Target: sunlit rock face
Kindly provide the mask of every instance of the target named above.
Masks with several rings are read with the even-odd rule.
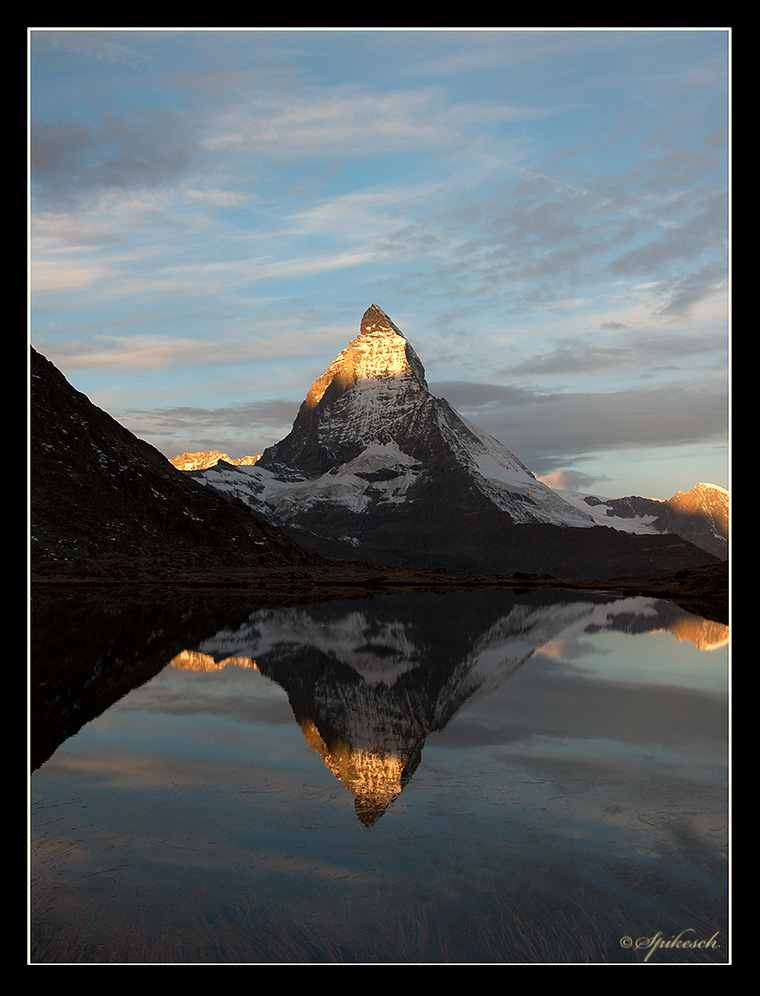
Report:
[[[662,530],[669,530],[685,536],[725,560],[728,556],[729,518],[729,492],[715,485],[700,483],[688,492],[678,492],[665,503],[666,507],[658,520],[658,527]]]
[[[373,304],[365,313],[361,321],[360,335],[343,350],[330,365],[325,374],[312,385],[306,397],[305,406],[309,409],[315,408],[329,391],[335,397],[355,387],[366,387],[365,381],[385,381],[388,388],[397,391],[418,386],[427,390],[423,366],[413,349],[401,332],[377,305]]]
[[[212,655],[190,650],[183,650],[170,660],[170,665],[178,670],[208,673],[219,672],[230,666],[256,670],[257,666],[255,661],[247,658],[235,658],[229,657],[217,660]]]
[[[310,387],[289,435],[266,450],[254,466],[230,466],[227,462],[193,473],[202,482],[225,495],[237,497],[274,524],[288,528],[301,544],[321,554],[397,566],[441,567],[507,574],[518,570],[557,575],[603,577],[695,566],[713,559],[672,537],[626,535],[599,526],[588,508],[572,504],[535,478],[525,465],[500,442],[464,419],[444,400],[430,394],[421,361],[404,334],[375,303],[363,315],[359,333]]]
[[[178,469],[184,471],[204,469],[215,465],[222,461],[232,465],[254,465],[259,459],[261,454],[254,456],[247,456],[239,458],[232,458],[227,454],[217,450],[208,451],[186,452],[171,458],[169,462]]]

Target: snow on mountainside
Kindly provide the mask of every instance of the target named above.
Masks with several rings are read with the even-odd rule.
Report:
[[[675,533],[725,560],[728,555],[730,504],[729,492],[723,488],[709,483],[699,483],[690,492],[678,492],[669,499],[663,500],[633,496],[614,499],[567,491],[559,492],[568,502],[591,514],[598,524],[611,526],[622,531],[640,534]]]
[[[499,442],[463,419],[444,400],[433,398],[427,387],[422,364],[406,338],[375,304],[364,315],[360,333],[310,388],[289,436],[266,451],[254,466],[234,469],[221,463],[204,471],[202,479],[218,490],[245,500],[275,522],[302,525],[305,512],[320,506],[326,516],[330,511],[363,514],[384,505],[429,500],[428,487],[455,474],[484,501],[507,513],[513,522],[536,522],[587,527],[595,525],[591,514],[573,506],[541,482]]]
[[[604,576],[672,570],[712,562],[710,557],[673,536],[624,534],[605,521],[603,529],[589,504],[570,501],[538,480],[519,459],[495,439],[462,418],[445,400],[433,397],[428,388],[423,365],[406,338],[382,310],[374,304],[364,313],[359,333],[310,387],[289,434],[262,454],[254,466],[234,466],[225,460],[191,475],[225,496],[238,498],[270,522],[288,529],[302,544],[321,553],[397,565],[439,567],[505,573],[517,570],[566,576]]]
[[[446,402],[442,402],[442,414],[447,413],[449,417],[442,421],[442,430],[452,450],[463,465],[468,468],[477,487],[500,509],[510,514],[515,522],[541,522],[580,527],[589,527],[595,523],[587,511],[566,502],[559,494],[541,483],[504,445],[457,414]],[[525,499],[515,506],[514,495]]]

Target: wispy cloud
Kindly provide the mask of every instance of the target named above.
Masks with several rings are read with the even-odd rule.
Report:
[[[244,146],[277,159],[303,155],[357,158],[411,152],[418,154],[428,149],[455,149],[470,134],[530,115],[535,111],[493,102],[448,102],[438,88],[404,89],[391,88],[387,93],[368,92],[359,85],[351,85],[307,92],[272,95],[255,91],[215,118],[203,143],[205,147],[214,149]]]
[[[723,377],[706,375],[686,384],[673,379],[667,385],[613,390],[603,393],[555,392],[517,392],[512,388],[501,389],[493,385],[487,390],[463,383],[434,384],[434,393],[444,396],[464,414],[498,438],[514,452],[522,455],[534,471],[548,475],[559,465],[565,467],[596,454],[639,447],[652,448],[686,446],[706,441],[719,445],[726,441],[728,415]]]
[[[175,182],[189,171],[197,150],[197,141],[192,123],[175,113],[161,109],[151,109],[138,116],[111,114],[102,120],[86,125],[80,123],[31,119],[31,137],[32,193],[42,205],[72,206],[103,191],[116,190],[128,191]]]
[[[32,31],[31,115],[32,119],[32,340],[67,372],[81,372],[88,389],[123,406],[131,391],[161,414],[161,442],[180,448],[189,418],[168,435],[168,399],[191,398],[200,425],[233,394],[253,419],[251,389],[297,405],[310,382],[357,331],[362,311],[376,300],[410,336],[433,381],[457,381],[461,400],[521,457],[546,473],[578,467],[582,455],[670,441],[714,438],[719,419],[706,419],[726,393],[728,186],[726,32],[605,30],[89,31]],[[707,383],[707,411],[698,410],[694,385]]]
[[[687,336],[665,328],[652,328],[645,330],[624,328],[624,330],[602,334],[571,337],[556,342],[546,352],[532,356],[501,371],[496,375],[515,379],[527,376],[534,379],[560,377],[570,381],[579,375],[585,378],[622,372],[628,375],[650,376],[663,371],[673,372],[685,369],[690,360],[699,360],[704,369],[713,369],[716,362],[725,362],[729,342],[716,337],[714,330],[691,331]]]

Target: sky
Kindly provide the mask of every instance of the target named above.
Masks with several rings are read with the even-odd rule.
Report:
[[[260,452],[287,434],[310,385],[357,333],[364,310],[376,302],[403,332],[424,364],[430,390],[499,440],[549,485],[613,497],[635,494],[666,499],[701,482],[730,487],[730,29],[41,29],[29,28],[29,342],[59,367],[73,387],[168,457],[213,448],[236,458]]]

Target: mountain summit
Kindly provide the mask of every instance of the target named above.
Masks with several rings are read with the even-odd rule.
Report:
[[[307,396],[307,401],[317,404],[330,384],[353,386],[360,381],[366,380],[396,378],[401,381],[413,378],[423,389],[427,390],[423,366],[413,349],[402,333],[380,307],[373,303],[363,316],[358,337],[335,359],[326,372],[312,387]]]
[[[323,553],[396,565],[452,568],[505,573],[521,570],[570,576],[599,576],[692,566],[712,560],[675,537],[632,537],[598,525],[589,511],[572,504],[541,482],[502,444],[461,417],[444,399],[435,398],[428,389],[422,364],[406,337],[375,303],[363,315],[359,333],[309,388],[289,435],[266,450],[254,466],[233,466],[224,461],[192,475],[227,496],[237,496],[270,522],[288,529],[301,544]]]
[[[378,306],[373,304],[364,314],[359,335],[332,362],[325,373],[310,387],[290,434],[263,454],[259,461],[263,467],[287,467],[290,474],[315,477],[335,469],[359,456],[370,441],[383,446],[391,444],[396,436],[408,440],[416,434],[414,427],[415,416],[429,394],[422,364],[405,337]]]

